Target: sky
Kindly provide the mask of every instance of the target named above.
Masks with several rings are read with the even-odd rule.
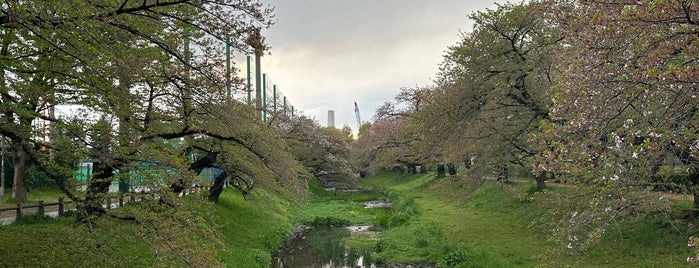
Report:
[[[349,126],[355,131],[357,127],[354,110],[354,101],[358,104],[362,121],[370,121],[377,107],[391,99],[404,87],[424,86],[433,84],[447,48],[460,40],[461,34],[472,31],[472,23],[467,16],[475,11],[496,8],[494,0],[261,0],[275,8],[275,25],[263,31],[267,44],[271,46],[270,54],[262,58],[262,70],[278,88],[296,108],[326,127],[328,110],[334,110],[336,127]]]

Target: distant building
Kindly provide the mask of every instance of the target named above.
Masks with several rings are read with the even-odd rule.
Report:
[[[334,112],[333,110],[328,110],[328,118],[327,127],[335,127]]]

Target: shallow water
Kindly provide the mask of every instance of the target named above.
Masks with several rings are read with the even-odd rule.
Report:
[[[350,236],[352,231],[347,227],[321,227],[321,228],[306,230],[296,236],[287,242],[284,247],[273,256],[272,262],[272,267],[279,268],[284,268],[288,267],[293,268],[299,267],[318,268],[344,268],[367,267],[377,267],[371,263],[370,252],[357,252],[346,248],[342,242],[342,239]],[[362,227],[357,229],[362,230],[369,227]]]
[[[385,200],[373,200],[375,201],[370,201],[364,202],[365,208],[378,208],[389,209],[392,207],[391,203]]]

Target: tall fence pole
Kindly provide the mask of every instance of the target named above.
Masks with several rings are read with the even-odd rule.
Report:
[[[267,116],[267,100],[266,95],[267,85],[266,83],[267,79],[267,75],[265,74],[263,74],[262,87],[262,99],[263,103],[262,105],[263,117],[262,115],[263,122],[266,122]]]
[[[230,101],[231,99],[231,56],[230,41],[230,37],[227,33],[226,36],[226,87],[226,101]]]
[[[255,61],[255,78],[256,96],[255,107],[258,114],[258,118],[261,116],[262,106],[261,92],[262,88],[261,82],[261,57],[263,56],[265,48],[264,42],[260,33],[260,28],[254,28],[247,40],[248,44],[254,49]]]
[[[275,85],[273,85],[273,111],[276,115],[277,109],[277,86]]]
[[[255,98],[256,96],[255,104],[256,102],[256,108],[258,112],[258,118],[260,117],[262,108],[262,81],[261,66],[260,61],[261,55],[257,54],[256,53],[255,62],[255,76],[256,80],[255,81],[256,93]]]
[[[250,105],[252,104],[252,100],[251,96],[252,91],[251,72],[251,56],[249,55],[248,54],[246,58],[247,60],[247,85],[246,89],[247,93],[247,104]]]

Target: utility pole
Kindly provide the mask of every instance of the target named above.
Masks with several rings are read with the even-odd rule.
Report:
[[[285,117],[287,114],[287,98],[288,97],[284,96],[283,101],[283,110]]]
[[[255,83],[256,91],[256,108],[258,113],[258,117],[261,117],[262,108],[262,81],[261,64],[260,60],[263,54],[265,49],[264,40],[260,33],[260,28],[253,28],[247,40],[247,44],[254,49],[255,57],[255,72],[256,79]]]

